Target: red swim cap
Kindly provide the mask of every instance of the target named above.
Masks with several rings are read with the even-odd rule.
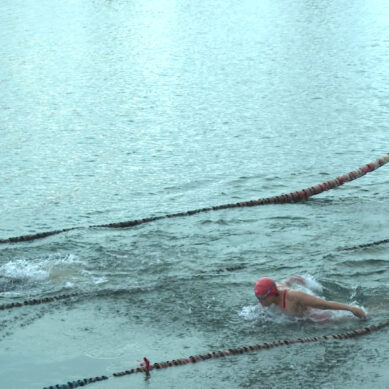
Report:
[[[277,295],[278,291],[277,287],[273,279],[267,277],[263,277],[258,280],[254,288],[255,295],[258,297],[264,297]]]

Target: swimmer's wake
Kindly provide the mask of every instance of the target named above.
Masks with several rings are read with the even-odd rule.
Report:
[[[314,337],[300,338],[288,340],[281,340],[269,343],[264,343],[251,346],[246,346],[238,348],[219,351],[199,355],[191,356],[187,358],[177,359],[169,361],[151,364],[146,357],[144,359],[145,363],[142,363],[141,367],[135,368],[121,372],[113,373],[112,377],[119,377],[136,373],[145,373],[147,378],[149,378],[151,370],[183,365],[190,363],[194,363],[210,359],[224,357],[231,355],[243,354],[244,353],[300,343],[307,343],[332,340],[342,340],[368,334],[374,331],[381,329],[389,324],[389,320],[387,320],[378,324],[363,328],[360,328],[343,333]],[[65,389],[75,388],[96,382],[109,379],[109,376],[98,376],[100,377],[87,378],[69,382],[65,384],[46,387],[43,389],[54,389],[58,388]]]
[[[167,218],[171,218],[189,216],[200,213],[230,208],[246,207],[269,204],[290,203],[302,201],[310,197],[335,188],[342,185],[346,182],[352,181],[363,176],[367,173],[375,170],[389,162],[389,153],[379,159],[349,173],[318,185],[287,194],[260,199],[209,207],[205,208],[172,214],[116,223],[94,225],[86,228],[126,228]],[[43,232],[35,234],[8,238],[6,239],[0,239],[0,244],[30,241],[82,228],[83,227],[72,227],[59,230]]]
[[[85,297],[102,296],[125,293],[124,294],[128,293],[131,289],[103,289],[96,292],[77,292],[66,294],[52,296],[48,297],[28,299],[27,300],[8,303],[0,305],[0,311],[32,305],[39,305],[45,303],[49,303],[62,300],[73,298]],[[385,243],[389,243],[389,239],[377,241],[364,244],[347,248],[343,248],[340,250],[352,250],[369,247]],[[240,266],[230,267],[215,270],[217,273],[225,271],[232,271],[241,270],[245,268],[245,266],[241,265]]]

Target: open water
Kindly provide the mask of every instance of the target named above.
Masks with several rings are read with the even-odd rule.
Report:
[[[323,1],[295,0],[276,1],[98,0],[17,0],[0,4],[0,239],[52,230],[131,220],[287,193],[327,181],[377,159],[388,152],[389,93],[389,4],[387,0]],[[154,363],[224,349],[284,339],[337,333],[387,320],[389,306],[388,243],[346,251],[342,249],[389,238],[389,166],[384,166],[364,177],[302,203],[229,209],[180,218],[165,219],[127,229],[83,228],[31,242],[0,245],[0,304],[72,293],[81,294],[70,299],[0,311],[0,388],[31,389],[132,369],[145,355]],[[148,381],[140,374],[90,384],[95,388],[325,388],[385,388],[389,385],[387,328],[359,338],[282,347],[152,372]],[[322,324],[290,319],[263,310],[256,302],[252,288],[258,278],[265,275],[280,280],[292,274],[305,274],[310,280],[311,292],[321,297],[363,307],[368,314],[368,322],[361,322],[350,314],[338,312],[333,321]]]

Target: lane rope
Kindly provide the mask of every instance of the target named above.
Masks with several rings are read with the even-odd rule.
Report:
[[[0,310],[5,310],[14,308],[18,308],[24,306],[31,305],[35,305],[56,301],[66,299],[73,297],[78,297],[82,295],[83,294],[77,293],[74,293],[70,294],[65,294],[56,296],[41,298],[32,299],[26,300],[22,302],[17,302],[6,304],[0,305]]]
[[[389,324],[389,320],[367,327],[351,330],[343,333],[313,337],[298,338],[287,340],[281,340],[273,342],[235,348],[192,356],[185,358],[151,364],[148,359],[144,356],[144,363],[141,363],[141,367],[123,371],[112,374],[112,377],[120,377],[137,373],[145,373],[147,380],[150,376],[150,371],[157,369],[163,369],[168,367],[179,366],[191,363],[195,363],[206,360],[224,357],[232,355],[237,355],[245,353],[301,343],[308,343],[332,340],[343,340],[360,336],[365,335],[383,328]],[[42,389],[66,389],[75,388],[96,382],[109,379],[111,377],[103,375],[98,377],[86,378],[75,381],[69,381],[65,384],[59,384],[46,387]]]
[[[382,244],[389,243],[389,239],[384,239],[384,240],[373,242],[365,244],[363,244],[348,248],[344,248],[343,250],[354,250],[362,248],[365,248]]]
[[[31,241],[78,229],[87,228],[127,228],[163,219],[190,216],[195,214],[225,209],[241,207],[248,207],[269,204],[273,204],[292,203],[306,200],[310,197],[335,188],[342,185],[346,182],[352,181],[361,177],[366,174],[375,170],[389,162],[389,153],[384,156],[349,173],[323,183],[302,190],[276,196],[242,202],[214,206],[193,210],[142,219],[106,224],[94,225],[87,227],[74,227],[22,236],[12,237],[5,239],[0,239],[0,244]]]

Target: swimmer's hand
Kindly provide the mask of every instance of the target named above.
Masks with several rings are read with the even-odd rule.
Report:
[[[283,286],[289,287],[294,283],[296,283],[304,286],[306,285],[306,281],[305,280],[302,276],[298,275],[292,275],[280,283],[280,285],[285,285]]]
[[[351,312],[357,317],[364,320],[366,319],[366,315],[365,313],[362,309],[355,307],[350,307],[349,311]]]

